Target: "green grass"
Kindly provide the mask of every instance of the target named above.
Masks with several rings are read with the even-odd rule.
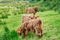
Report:
[[[43,24],[43,28],[42,26],[43,30],[43,36],[40,38],[38,38],[35,34],[31,33],[28,34],[26,38],[25,38],[22,40],[60,40],[60,14],[56,13],[58,12],[52,11],[46,11],[44,12],[37,12],[37,14],[35,15],[40,16],[38,17],[42,20]],[[18,14],[20,15],[12,15],[7,18],[9,19],[5,19],[5,20],[7,24],[7,26],[10,31],[15,30],[21,25],[21,23],[22,19],[21,21],[22,14]],[[2,25],[0,25],[0,34],[3,34],[4,32],[4,26]],[[12,36],[16,38],[17,39],[15,40],[21,40],[22,38],[21,37],[23,36],[19,36],[18,35],[18,39],[17,38],[17,37],[13,36],[14,32],[16,34],[14,31],[12,34]],[[13,40],[15,39],[10,39]]]

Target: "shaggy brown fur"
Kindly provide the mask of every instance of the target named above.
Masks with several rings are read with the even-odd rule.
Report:
[[[25,22],[20,26],[21,27],[17,29],[17,33],[21,35],[22,34],[25,36],[27,33],[27,24],[29,23]]]
[[[28,32],[33,32],[37,34],[38,36],[42,36],[42,26],[41,28],[42,24],[42,23],[40,19],[32,19],[32,20],[24,22],[20,27],[19,29],[18,27],[17,33],[20,34],[24,34],[22,35],[26,36]]]
[[[25,9],[26,13],[33,13],[34,16],[38,10],[38,7],[36,6],[32,7],[29,7]]]
[[[37,19],[38,17],[39,16],[34,16],[31,14],[23,14],[22,19],[22,23],[26,21],[28,21],[32,19]]]

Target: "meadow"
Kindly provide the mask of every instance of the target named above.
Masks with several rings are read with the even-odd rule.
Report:
[[[0,0],[0,40],[60,40],[60,0]],[[23,39],[22,36],[24,35],[18,35],[16,31],[19,26],[20,28],[20,26],[22,23],[22,16],[25,12],[25,8],[29,7],[33,7],[34,6],[38,6],[38,13],[37,11],[36,16],[40,16],[39,17],[42,21],[43,25],[42,26],[43,32],[43,36],[39,38],[37,35],[32,32],[29,32],[27,36]]]
[[[21,20],[22,22],[21,16],[22,18],[22,14],[18,14],[16,15],[12,14],[9,16],[7,17],[9,18],[4,19],[0,19],[1,20],[2,20],[6,23],[2,24],[1,23],[0,21],[0,40],[60,40],[60,14],[58,12],[51,10],[50,11],[38,12],[36,13],[37,17],[38,15],[41,20],[42,20],[43,24],[42,29],[43,27],[43,36],[40,38],[39,38],[33,33],[28,33],[28,35],[23,39],[21,34],[21,36],[16,33],[16,28],[17,30],[18,26],[19,28],[22,23]]]

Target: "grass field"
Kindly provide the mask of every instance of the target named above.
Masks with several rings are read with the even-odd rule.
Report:
[[[38,38],[35,34],[31,33],[27,35],[27,37],[23,39],[21,37],[23,36],[18,36],[18,38],[16,37],[16,39],[14,38],[14,39],[15,40],[60,40],[60,14],[56,13],[58,12],[52,11],[46,11],[44,12],[37,12],[37,14],[35,15],[40,16],[38,17],[42,20],[43,24],[43,28],[42,26],[43,30],[43,36],[40,38]],[[3,20],[6,21],[7,24],[6,24],[8,28],[10,31],[15,30],[21,25],[21,23],[22,19],[21,21],[22,14],[18,14],[20,15],[12,15],[8,17],[8,19]],[[0,34],[3,35],[4,29],[3,25],[0,25]],[[9,40],[13,40],[13,39],[8,39]],[[14,37],[15,37],[14,35],[13,38]],[[13,34],[14,34],[14,33],[13,32]],[[0,37],[0,39],[1,39],[1,38]]]

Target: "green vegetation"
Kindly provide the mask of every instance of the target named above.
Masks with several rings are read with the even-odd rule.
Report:
[[[59,15],[60,11],[60,7],[59,3],[60,5],[60,0],[22,0],[24,1],[20,0],[4,0],[0,1],[0,40],[60,40],[60,13]],[[27,34],[26,38],[23,39],[22,36],[24,35],[19,36],[21,35],[18,35],[16,31],[19,26],[20,28],[21,22],[22,24],[22,19],[21,18],[23,13],[25,13],[25,8],[29,7],[30,6],[38,6],[39,9],[36,15],[40,17],[39,18],[42,20],[43,24],[43,28],[42,26],[43,30],[43,36],[40,38],[39,38],[33,33],[28,33],[28,36]]]
[[[38,38],[35,34],[31,33],[29,33],[25,39],[26,40],[60,40],[60,30],[59,32],[60,28],[60,21],[59,17],[60,19],[60,14],[56,13],[58,12],[52,11],[47,11],[43,12],[39,12],[35,15],[38,15],[41,20],[42,20],[43,24],[43,36],[40,38]],[[19,36],[16,32],[15,30],[21,25],[21,18],[22,14],[18,14],[20,15],[12,15],[6,19],[5,20],[6,24],[7,22],[6,26],[2,25],[0,25],[0,35],[1,33],[0,39],[3,40],[5,38],[7,40],[20,40],[21,39],[22,40],[22,36]],[[7,25],[7,29],[6,27]]]

